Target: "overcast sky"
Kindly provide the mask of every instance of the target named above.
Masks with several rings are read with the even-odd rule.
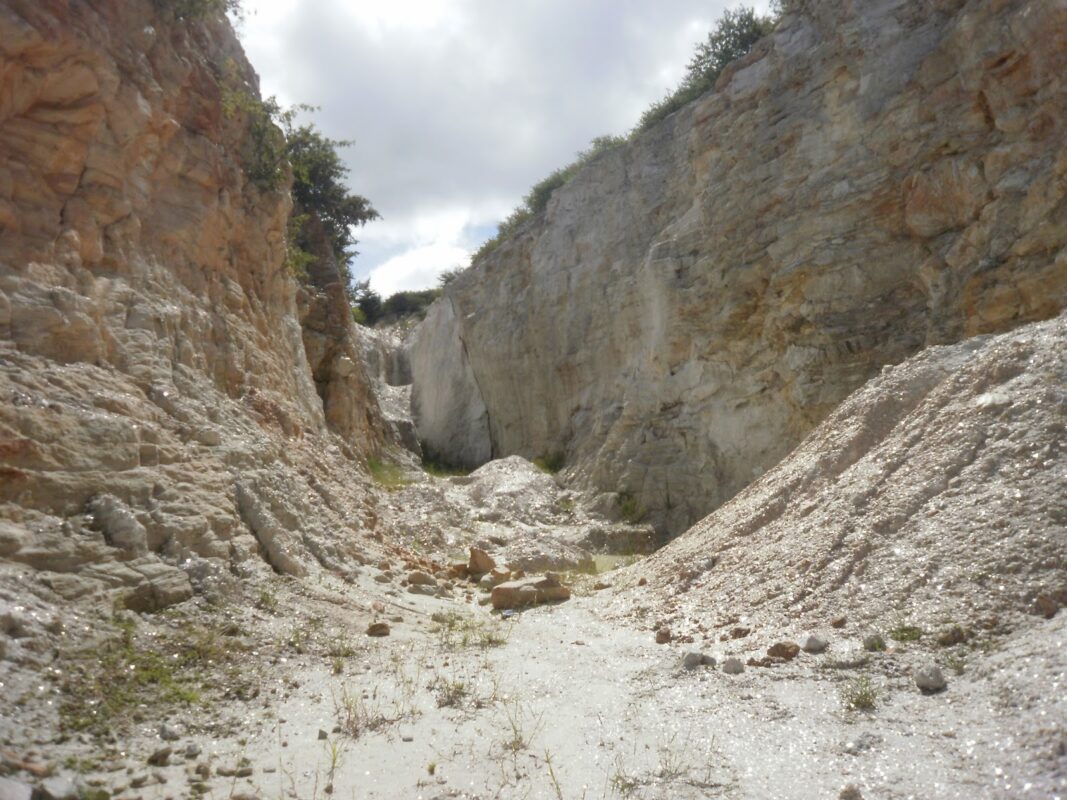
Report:
[[[384,218],[362,228],[353,272],[386,297],[396,290],[434,287],[439,272],[463,264],[537,181],[567,162],[595,136],[629,131],[645,107],[678,84],[695,43],[703,38],[724,9],[739,4],[734,0],[366,0],[242,0],[247,15],[239,31],[250,60],[260,75],[263,95],[276,95],[283,104],[307,103],[321,108],[311,119],[329,137],[356,141],[342,153],[350,168],[351,190],[368,197]]]

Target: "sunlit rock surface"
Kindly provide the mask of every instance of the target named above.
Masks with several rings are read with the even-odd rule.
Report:
[[[588,166],[554,194],[544,215],[528,223],[454,282],[418,332],[412,354],[415,420],[428,445],[468,465],[506,454],[566,455],[569,476],[604,491],[631,494],[658,526],[677,533],[726,500],[783,457],[846,396],[886,365],[899,362],[922,348],[1053,316],[1063,307],[1067,286],[1067,227],[1062,213],[1067,192],[1067,47],[1062,36],[1067,10],[1061,2],[891,2],[808,3],[720,78],[716,90]]]
[[[0,5],[0,514],[4,526],[0,584],[11,582],[13,597],[32,591],[51,601],[118,589],[130,606],[151,610],[189,597],[191,587],[215,593],[239,576],[270,569],[297,575],[323,568],[347,570],[375,523],[359,461],[382,445],[383,429],[336,276],[316,275],[297,303],[298,285],[283,265],[288,192],[256,188],[241,167],[250,144],[247,121],[239,110],[227,112],[227,92],[256,93],[256,79],[227,23],[219,19],[176,20],[151,2],[43,3],[14,0]]]

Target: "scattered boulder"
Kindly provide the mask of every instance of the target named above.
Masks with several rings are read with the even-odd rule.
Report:
[[[655,640],[657,644],[664,644],[669,643],[672,639],[672,633],[670,629],[666,627],[662,627],[655,631]]]
[[[928,664],[915,671],[914,678],[917,687],[924,693],[933,693],[938,692],[946,688],[947,683],[939,667],[935,664]]]
[[[734,627],[729,634],[731,639],[738,639],[746,637],[751,633],[751,628],[747,627]]]
[[[805,638],[801,646],[805,652],[815,654],[822,653],[828,646],[828,641],[814,634],[810,634]]]
[[[691,670],[701,666],[708,666],[714,668],[716,664],[715,658],[709,655],[701,653],[697,651],[689,651],[683,656],[681,664],[684,669]]]
[[[744,673],[744,665],[740,659],[736,657],[730,657],[725,659],[722,666],[722,671],[727,674],[734,675]]]
[[[847,617],[843,616],[839,616],[830,621],[830,627],[837,629],[843,628],[847,622]]]
[[[1051,619],[1057,613],[1060,608],[1067,606],[1067,588],[1063,588],[1058,590],[1041,593],[1035,598],[1033,606],[1034,611],[1047,619]]]
[[[165,741],[178,741],[181,737],[181,732],[179,728],[169,723],[163,723],[160,727],[159,734],[161,739]]]
[[[382,637],[390,635],[390,626],[385,622],[372,622],[368,627],[365,634],[372,637]]]
[[[173,751],[171,747],[167,746],[156,750],[147,760],[147,763],[152,766],[167,766]]]
[[[794,642],[784,641],[773,644],[767,652],[768,657],[782,659],[788,661],[793,659],[800,653],[800,646]]]
[[[436,582],[435,578],[425,572],[418,570],[414,570],[407,575],[407,580],[409,584],[416,585],[422,585],[435,586]]]
[[[637,581],[637,586],[643,586],[647,585],[647,578],[643,577],[642,577]]]
[[[126,504],[113,495],[103,494],[95,497],[91,500],[88,507],[97,527],[103,532],[106,540],[111,546],[137,554],[145,554],[148,550],[148,539],[146,530]]]
[[[485,550],[472,546],[470,548],[470,556],[467,568],[468,573],[472,575],[479,575],[491,572],[496,566],[495,562],[488,554]]]
[[[548,572],[544,577],[507,581],[494,587],[491,594],[491,601],[495,609],[502,610],[540,603],[566,600],[570,598],[570,590],[561,583],[556,575]]]
[[[847,784],[841,791],[838,796],[839,800],[863,800],[863,796],[858,787],[854,784]]]
[[[886,650],[886,644],[884,638],[878,634],[870,634],[864,638],[863,643],[864,649],[870,652],[880,652]]]

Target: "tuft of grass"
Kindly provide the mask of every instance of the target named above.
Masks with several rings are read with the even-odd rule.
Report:
[[[848,683],[842,691],[842,702],[847,710],[869,711],[875,708],[878,696],[878,692],[868,676],[864,675]]]
[[[645,517],[647,512],[634,495],[628,492],[620,494],[619,499],[620,512],[623,520],[630,524],[639,524]]]
[[[202,669],[228,660],[239,647],[233,642],[226,642],[212,629],[192,627],[173,637],[155,641],[150,648],[138,642],[132,621],[119,621],[117,635],[98,645],[68,656],[67,678],[61,686],[63,697],[59,709],[60,725],[64,731],[84,731],[96,736],[103,736],[126,723],[134,710],[143,706],[155,708],[198,703],[201,698],[197,685]]]
[[[445,478],[450,477],[465,476],[470,474],[471,470],[449,464],[441,460],[429,456],[425,456],[422,462],[422,467],[426,474],[436,477]]]
[[[367,461],[368,470],[375,481],[388,491],[396,491],[411,484],[411,480],[406,478],[401,467],[395,464],[372,458]]]
[[[435,695],[438,708],[451,707],[456,707],[462,704],[465,699],[469,696],[470,691],[466,684],[462,681],[445,679],[437,682],[435,686]]]
[[[358,738],[365,732],[378,730],[390,722],[377,706],[372,706],[366,702],[362,696],[351,692],[347,687],[342,687],[340,697],[334,696],[335,714],[343,733],[354,739]]]
[[[910,625],[901,625],[889,631],[889,636],[896,641],[903,642],[918,641],[923,635],[922,629],[916,626]]]
[[[275,615],[279,609],[279,602],[275,593],[270,589],[265,587],[261,589],[255,603],[256,606],[262,610]]]
[[[505,645],[512,629],[502,624],[480,619],[474,616],[452,612],[435,616],[435,626],[432,631],[437,635],[441,648],[448,651],[471,649],[485,650]]]
[[[543,472],[550,474],[554,474],[560,471],[565,465],[565,454],[561,452],[554,452],[535,458],[532,463]]]

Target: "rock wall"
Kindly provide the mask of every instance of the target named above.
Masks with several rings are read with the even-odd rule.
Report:
[[[719,505],[780,459],[854,389],[879,370],[925,347],[1056,315],[1067,294],[1067,5],[1061,0],[1009,3],[992,0],[890,0],[870,2],[809,3],[722,75],[715,90],[627,144],[598,158],[554,194],[545,210],[455,281],[419,330],[412,353],[416,424],[425,443],[469,463],[504,454],[566,454],[569,477],[636,502],[659,527],[677,532]]]
[[[289,192],[257,188],[241,167],[251,145],[248,121],[240,110],[227,112],[227,91],[256,92],[257,82],[227,22],[220,18],[176,20],[163,2],[5,0],[0,7],[0,587],[11,577],[24,590],[70,598],[109,588],[124,588],[128,604],[156,608],[187,596],[194,587],[210,591],[251,570],[272,568],[297,575],[318,567],[345,570],[376,522],[358,460],[376,451],[383,439],[381,418],[362,369],[350,319],[337,316],[339,284],[326,275],[302,290],[283,264]]]

